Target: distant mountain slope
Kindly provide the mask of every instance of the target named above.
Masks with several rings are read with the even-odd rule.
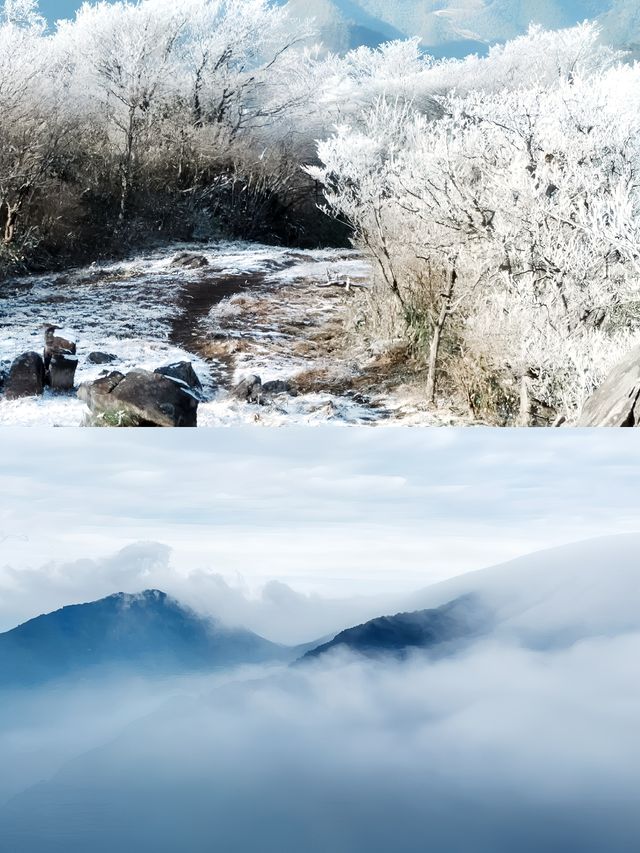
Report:
[[[627,853],[638,848],[640,830],[632,791],[638,788],[636,677],[639,636],[617,636],[640,628],[640,534],[558,547],[435,585],[411,599],[424,611],[377,619],[343,632],[313,655],[328,666],[290,668],[269,677],[225,682],[210,694],[178,696],[132,723],[117,736],[81,753],[0,807],[0,837],[10,853],[110,853],[114,850],[204,853],[211,851],[286,853],[365,850],[369,853],[410,853],[425,846],[440,853],[568,853]],[[342,643],[353,649],[402,651],[416,645],[437,651],[465,641],[489,627],[489,643],[440,665],[342,665],[321,653]],[[588,637],[579,649],[531,653],[521,648],[548,637],[566,642]]]
[[[485,53],[490,45],[510,39],[525,32],[532,22],[550,29],[568,27],[587,19],[597,19],[602,22],[604,36],[619,47],[632,47],[640,44],[640,8],[636,0],[392,0],[288,0],[292,13],[298,18],[313,18],[321,40],[332,50],[342,52],[363,45],[374,47],[389,40],[419,36],[431,54],[440,57],[460,57],[473,53]],[[41,3],[42,12],[51,23],[61,17],[72,17],[80,4],[80,0],[57,0],[51,3]],[[281,5],[287,5],[287,0],[274,0]]]
[[[309,651],[302,659],[308,660],[340,647],[370,656],[387,653],[401,656],[414,647],[438,653],[447,651],[461,644],[489,634],[532,649],[564,648],[588,637],[615,636],[640,630],[640,534],[626,534],[575,543],[530,554],[503,564],[457,576],[407,597],[405,601],[407,612],[376,618],[338,633],[332,640]]]
[[[547,549],[524,556],[499,565],[457,576],[407,597],[406,604],[413,608],[437,607],[460,596],[473,595],[483,602],[495,616],[496,631],[516,636],[519,642],[530,647],[543,647],[568,645],[585,637],[618,635],[640,630],[640,533],[632,533],[603,537]]]
[[[333,24],[333,30],[340,32],[340,47],[347,50],[364,45],[373,47],[385,42],[406,37],[403,31],[374,12],[369,11],[365,3],[360,0],[289,0],[289,4],[294,14],[299,17],[313,16],[321,27]],[[333,37],[331,33],[324,31],[323,40]]]
[[[0,686],[37,683],[101,668],[117,668],[152,674],[161,674],[210,669],[233,664],[252,663],[273,659],[287,659],[294,653],[247,630],[226,628],[213,621],[199,616],[159,590],[147,590],[139,594],[118,593],[90,603],[72,605],[36,618],[0,635]]]
[[[419,36],[427,50],[437,56],[459,57],[474,53],[484,53],[490,45],[508,40],[524,33],[533,22],[551,30],[571,26],[588,19],[602,17],[605,33],[615,39],[617,44],[623,46],[640,38],[640,23],[634,36],[628,29],[623,30],[616,24],[617,20],[631,21],[637,13],[637,3],[633,0],[393,0],[290,0],[290,8],[297,16],[314,18],[324,42],[332,49],[341,51],[360,45],[374,46],[390,39]]]
[[[491,620],[488,611],[475,596],[465,595],[436,608],[379,617],[339,633],[332,640],[309,651],[303,656],[303,660],[310,660],[333,650],[342,649],[372,657],[389,654],[400,657],[415,649],[446,651],[476,637],[490,628]]]

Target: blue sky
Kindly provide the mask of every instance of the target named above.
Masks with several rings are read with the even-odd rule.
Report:
[[[60,18],[68,17],[72,17],[81,4],[81,0],[40,0],[39,6],[42,13],[49,21],[54,21]]]

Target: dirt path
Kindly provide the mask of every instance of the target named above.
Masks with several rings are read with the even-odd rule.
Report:
[[[231,384],[233,372],[233,360],[221,353],[215,358],[211,358],[210,331],[207,327],[207,321],[215,306],[235,296],[245,293],[249,293],[265,281],[262,273],[223,275],[203,272],[201,277],[184,283],[178,293],[176,306],[179,312],[172,318],[169,338],[170,343],[202,358],[210,364],[210,377],[215,384],[227,387]]]
[[[123,262],[69,271],[63,275],[41,276],[0,284],[0,368],[22,352],[42,349],[42,322],[53,322],[70,330],[78,344],[77,383],[96,379],[105,368],[91,363],[89,353],[97,350],[113,354],[112,370],[150,369],[182,359],[191,361],[203,384],[205,397],[198,411],[198,425],[206,426],[258,423],[269,425],[306,424],[449,423],[424,411],[419,398],[395,390],[394,364],[384,364],[367,352],[354,349],[345,337],[345,319],[358,292],[323,285],[328,278],[368,285],[370,268],[357,253],[341,250],[300,251],[245,243],[219,243],[208,246],[176,246]],[[75,395],[45,395],[11,402],[0,397],[0,425],[78,425],[85,409]],[[258,374],[263,381],[286,380],[294,392],[279,394],[259,406],[236,400],[228,389],[248,374]],[[200,268],[186,269],[175,265],[176,256],[185,249],[205,257]]]

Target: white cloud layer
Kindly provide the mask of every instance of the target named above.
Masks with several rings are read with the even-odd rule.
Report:
[[[114,738],[108,729],[114,725],[97,710],[103,687],[92,696],[73,689],[63,699],[55,696],[46,722],[12,722],[18,731],[34,738],[45,755],[85,746],[93,740],[98,746],[62,766],[48,781],[30,788],[0,809],[0,828],[15,853],[109,852],[115,849],[152,849],[165,853],[181,849],[202,853],[206,850],[327,853],[433,850],[439,853],[537,853],[540,849],[553,853],[629,853],[640,841],[636,793],[640,784],[640,742],[636,736],[640,694],[634,666],[640,652],[639,634],[591,638],[564,650],[538,652],[494,640],[479,643],[465,654],[431,663],[417,656],[403,664],[368,663],[346,657],[207,690],[202,681],[164,687],[179,694],[146,716],[154,697],[121,685],[108,685],[108,702],[118,708],[118,719],[142,715]],[[77,727],[61,748],[54,737],[70,714],[77,715]],[[24,785],[29,775],[21,762],[7,762],[8,776]],[[38,707],[50,707],[48,692],[37,694]]]

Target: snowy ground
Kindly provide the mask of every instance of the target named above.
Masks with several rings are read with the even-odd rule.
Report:
[[[366,285],[371,271],[358,253],[344,250],[304,251],[245,243],[220,242],[205,247],[178,245],[122,262],[92,266],[63,273],[10,280],[0,285],[0,364],[7,363],[24,350],[42,350],[42,323],[54,323],[71,331],[77,341],[79,362],[75,383],[95,379],[106,369],[154,368],[179,360],[191,361],[204,386],[206,398],[198,412],[198,425],[211,426],[256,423],[267,425],[341,423],[434,423],[418,404],[399,398],[372,399],[349,391],[326,393],[319,388],[297,396],[279,395],[270,405],[258,406],[236,401],[227,391],[244,376],[257,373],[263,380],[288,379],[309,370],[345,370],[345,364],[307,344],[311,336],[344,315],[349,294],[342,288],[321,287],[328,277]],[[75,395],[45,394],[41,397],[10,401],[0,398],[0,425],[80,425],[87,410]],[[171,266],[177,252],[186,250],[207,256],[209,266],[193,270]],[[108,365],[92,365],[86,358],[94,350],[116,354],[117,360]],[[358,370],[356,363],[346,366],[346,370]]]

